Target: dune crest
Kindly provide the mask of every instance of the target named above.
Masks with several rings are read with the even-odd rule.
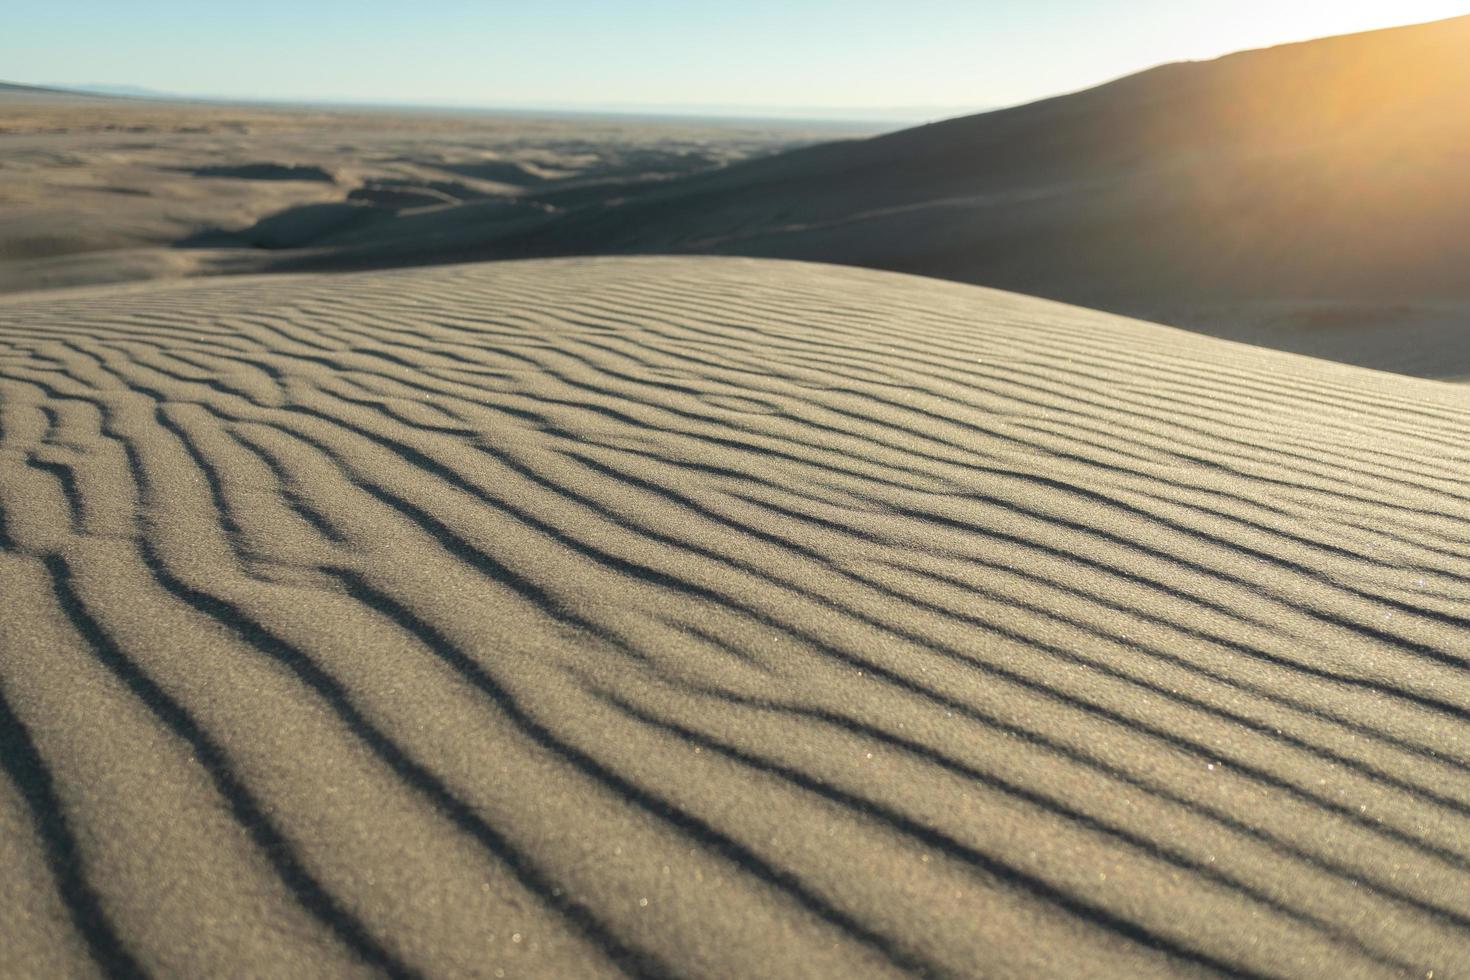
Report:
[[[847,268],[739,258],[544,260],[338,276],[282,276],[80,289],[0,299],[0,937],[4,974],[709,976],[1062,975],[1424,975],[1470,961],[1470,394],[1454,387],[1286,355],[989,289]]]

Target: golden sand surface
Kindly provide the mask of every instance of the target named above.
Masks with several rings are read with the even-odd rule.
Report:
[[[0,298],[0,975],[11,976],[1186,976],[1445,977],[1470,967],[1470,394],[1458,387],[1299,357],[979,287],[848,268],[737,258],[557,259],[342,275],[273,276],[93,287]]]

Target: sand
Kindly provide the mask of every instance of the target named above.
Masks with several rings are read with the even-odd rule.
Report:
[[[1457,387],[1298,357],[1012,294],[882,272],[728,257],[533,261],[334,276],[272,276],[73,289],[0,298],[0,976],[1179,976],[1452,976],[1470,966],[1470,468],[1470,394]]]
[[[413,259],[403,239],[432,240],[438,248],[493,239],[513,229],[544,222],[588,194],[597,200],[640,186],[786,149],[878,129],[874,126],[796,121],[715,120],[349,107],[240,104],[84,97],[0,83],[0,293],[110,282],[260,271],[289,250],[296,259],[342,249]]]

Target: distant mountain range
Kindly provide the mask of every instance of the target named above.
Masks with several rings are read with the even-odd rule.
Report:
[[[49,97],[145,99],[183,101],[190,97],[135,86],[98,84],[94,85],[35,85],[0,81],[0,93],[15,95],[32,95]]]
[[[189,98],[176,93],[162,91],[134,85],[95,83],[75,85],[60,85],[52,87],[81,93],[132,98],[167,99]]]
[[[6,82],[0,81],[0,93],[15,95],[65,96],[83,94],[76,90]]]

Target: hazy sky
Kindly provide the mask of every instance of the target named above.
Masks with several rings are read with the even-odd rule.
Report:
[[[417,3],[376,0],[87,0],[0,0],[0,80],[58,84],[127,84],[194,94],[501,106],[757,106],[774,108],[993,107],[1072,90],[1166,61],[1210,57],[1237,49],[1470,13],[1470,0],[1221,0],[720,0],[421,0]]]

